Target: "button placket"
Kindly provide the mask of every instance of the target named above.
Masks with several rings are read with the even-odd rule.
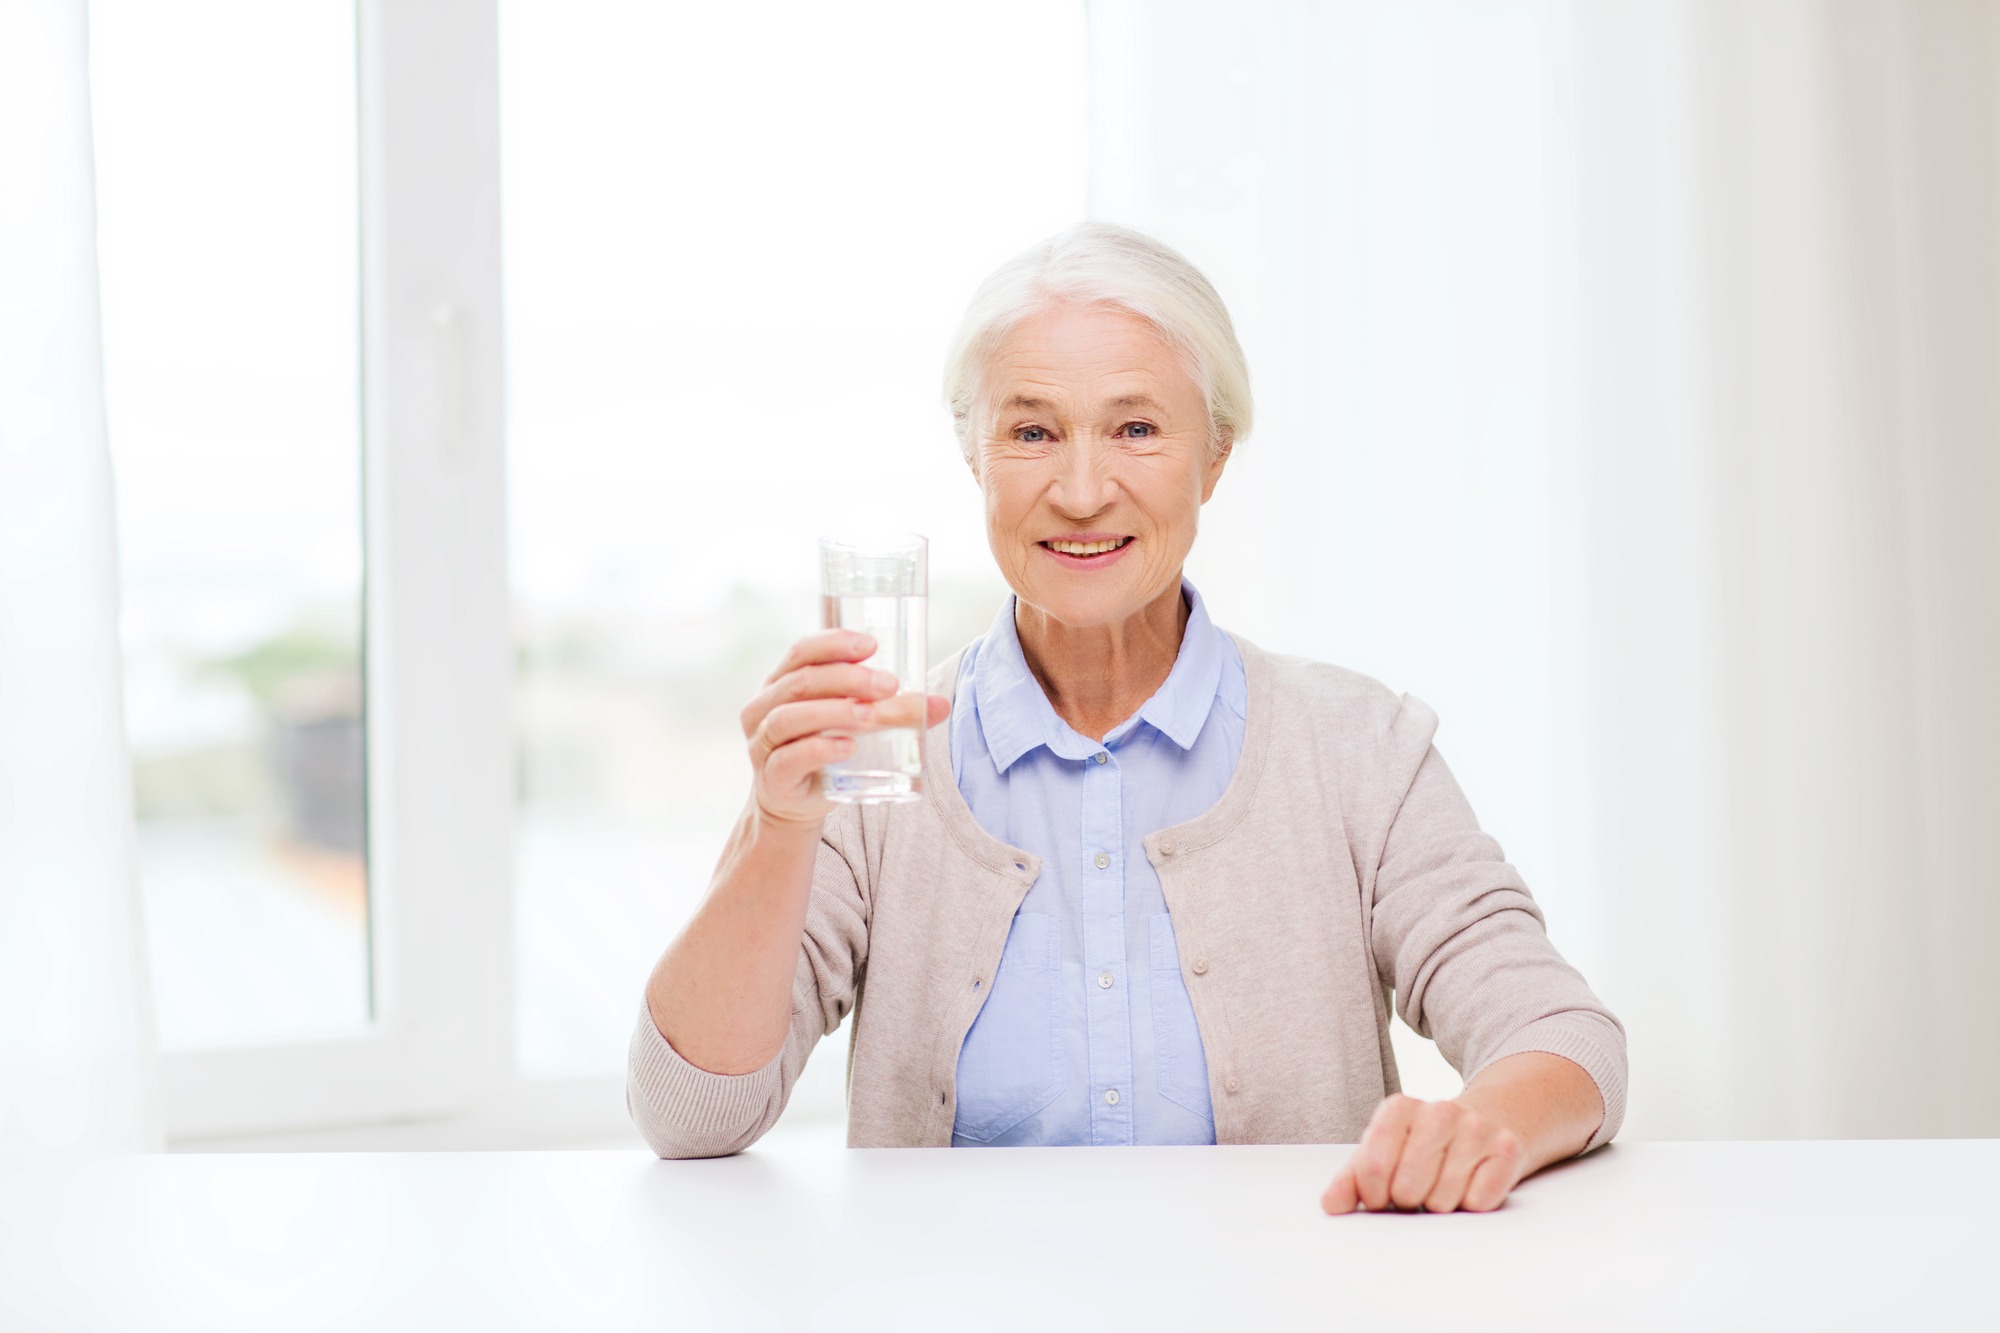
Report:
[[[1086,753],[1079,763],[1082,794],[1080,833],[1083,873],[1078,888],[1078,905],[1083,927],[1082,979],[1086,994],[1088,1069],[1097,1093],[1092,1097],[1091,1142],[1119,1146],[1133,1142],[1132,1104],[1119,1089],[1131,1087],[1133,1060],[1129,987],[1118,985],[1118,975],[1127,966],[1122,863],[1122,772],[1104,749]]]

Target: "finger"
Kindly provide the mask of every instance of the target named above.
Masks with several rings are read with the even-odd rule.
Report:
[[[1336,1172],[1331,1182],[1323,1193],[1321,1204],[1324,1211],[1329,1214],[1339,1215],[1353,1212],[1359,1204],[1360,1200],[1350,1161]]]
[[[1371,1211],[1386,1210],[1390,1205],[1389,1184],[1417,1109],[1423,1103],[1396,1093],[1383,1101],[1378,1107],[1351,1162],[1361,1201]]]
[[[862,662],[875,653],[878,644],[872,637],[859,631],[835,629],[809,635],[793,644],[780,664],[766,678],[767,685],[803,666],[836,662]]]
[[[784,704],[772,709],[749,739],[753,765],[761,765],[771,753],[783,746],[807,736],[828,731],[849,735],[874,726],[879,705],[846,698],[831,698]]]
[[[1470,1211],[1489,1211],[1500,1206],[1519,1179],[1519,1141],[1504,1137],[1496,1141],[1490,1152],[1472,1172],[1462,1207]]]
[[[754,734],[770,712],[780,705],[812,699],[841,698],[877,701],[894,695],[900,687],[894,675],[853,664],[836,663],[804,666],[772,681],[744,707],[740,719],[745,737]]]
[[[775,798],[791,802],[798,802],[812,798],[818,773],[827,765],[852,756],[856,743],[853,737],[820,733],[787,744],[772,752],[763,767],[763,787]]]
[[[1493,1137],[1484,1125],[1461,1121],[1460,1132],[1455,1134],[1439,1168],[1436,1182],[1422,1204],[1426,1211],[1438,1213],[1455,1211],[1464,1203],[1473,1171],[1492,1149]]]
[[[943,722],[949,717],[952,706],[951,700],[943,696],[929,695],[927,701],[925,725],[927,729]]]
[[[875,705],[875,714],[872,729],[899,727],[918,728],[929,719],[928,695],[909,693],[882,700]]]
[[[1436,1184],[1439,1172],[1461,1117],[1461,1108],[1448,1101],[1424,1102],[1413,1118],[1410,1130],[1390,1181],[1389,1200],[1400,1209],[1420,1208]]]

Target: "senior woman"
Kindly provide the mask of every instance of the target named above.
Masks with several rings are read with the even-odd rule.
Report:
[[[1037,246],[997,270],[976,293],[948,363],[945,394],[984,507],[988,542],[1013,594],[985,635],[938,668],[926,699],[861,666],[874,647],[864,635],[834,630],[801,639],[742,713],[754,782],[704,902],[652,972],[631,1048],[627,1103],[660,1156],[713,1156],[743,1149],[775,1122],[813,1045],[854,1011],[847,1083],[852,1146],[1360,1142],[1322,1196],[1325,1209],[1491,1210],[1531,1171],[1609,1140],[1623,1116],[1624,1030],[1546,939],[1541,911],[1474,816],[1431,742],[1437,719],[1424,703],[1340,667],[1276,655],[1220,630],[1182,571],[1200,516],[1251,421],[1247,369],[1224,306],[1206,279],[1176,252],[1131,229],[1088,222]],[[819,769],[851,752],[855,732],[920,721],[927,731],[922,802],[833,807],[819,794]],[[1468,1079],[1459,1097],[1427,1103],[1400,1095],[1388,1027],[1390,998]]]

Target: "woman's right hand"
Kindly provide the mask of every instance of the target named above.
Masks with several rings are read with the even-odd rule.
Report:
[[[740,715],[754,774],[753,803],[763,821],[778,826],[818,829],[833,805],[821,794],[820,769],[853,755],[857,734],[886,727],[935,725],[949,715],[949,701],[936,695],[899,694],[895,676],[860,665],[876,652],[876,640],[858,631],[828,629],[797,642]]]

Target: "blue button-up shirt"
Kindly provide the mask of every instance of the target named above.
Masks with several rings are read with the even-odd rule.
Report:
[[[953,1146],[1214,1143],[1206,1065],[1158,876],[1141,843],[1151,832],[1198,817],[1220,799],[1233,774],[1242,744],[1247,696],[1242,662],[1233,642],[1212,625],[1192,584],[1182,582],[1190,612],[1174,667],[1158,692],[1100,743],[1078,734],[1058,717],[1024,659],[1011,596],[985,637],[966,651],[956,684],[950,741],[955,780],[977,822],[997,839],[1040,857],[1044,868],[1017,912],[993,984],[959,1054]]]

